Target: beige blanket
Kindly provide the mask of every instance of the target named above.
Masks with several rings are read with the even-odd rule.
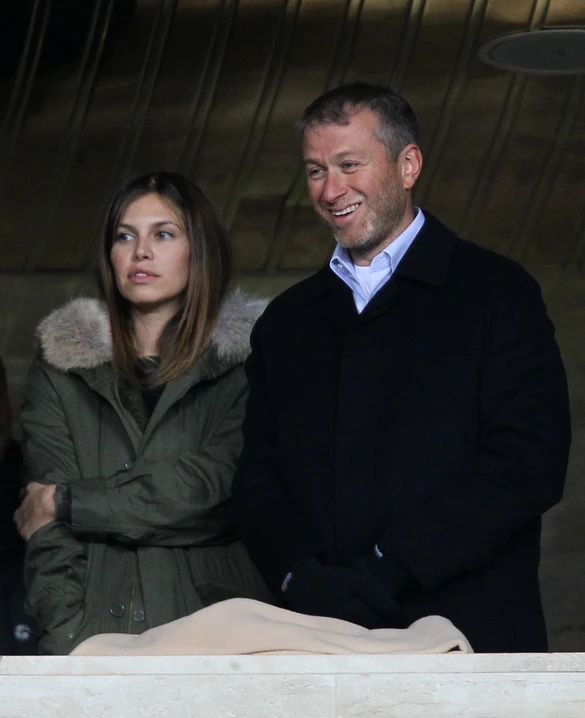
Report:
[[[210,606],[190,615],[148,630],[139,635],[117,634],[100,634],[85,640],[73,651],[71,655],[216,655],[305,653],[328,654],[389,654],[444,653],[452,651],[472,652],[471,647],[462,633],[446,618],[435,616],[421,618],[406,629],[383,629],[369,630],[348,622],[331,618],[307,616],[249,599],[231,599]]]

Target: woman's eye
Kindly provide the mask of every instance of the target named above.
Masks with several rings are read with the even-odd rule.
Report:
[[[116,235],[116,241],[123,242],[130,240],[133,236],[128,233],[121,232]]]
[[[161,230],[157,233],[158,237],[162,239],[172,238],[173,234],[167,231]]]

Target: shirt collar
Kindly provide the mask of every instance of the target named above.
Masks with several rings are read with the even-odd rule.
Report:
[[[423,211],[419,207],[414,207],[415,217],[409,226],[373,259],[370,267],[372,271],[381,269],[386,266],[392,274],[395,270],[399,263],[424,224],[425,219]],[[348,251],[337,244],[330,261],[330,266],[333,271],[341,266],[355,276],[354,264]]]

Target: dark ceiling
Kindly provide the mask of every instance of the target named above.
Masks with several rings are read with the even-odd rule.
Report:
[[[112,190],[130,173],[157,168],[179,170],[189,175],[213,197],[231,229],[239,269],[272,272],[320,267],[332,249],[331,236],[317,222],[307,202],[293,122],[311,100],[327,88],[357,79],[389,84],[409,98],[421,122],[425,167],[414,198],[464,235],[529,264],[581,264],[585,251],[585,76],[526,76],[488,67],[477,59],[478,48],[492,36],[515,30],[585,24],[585,1],[581,0],[107,0],[11,0],[0,9],[0,271],[87,270],[94,266],[96,237]]]

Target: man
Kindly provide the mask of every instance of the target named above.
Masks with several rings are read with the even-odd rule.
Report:
[[[538,285],[518,264],[457,237],[428,212],[412,207],[411,192],[423,167],[416,119],[407,101],[386,88],[357,83],[328,92],[310,105],[299,123],[311,202],[318,215],[330,226],[338,245],[328,266],[275,299],[255,326],[247,369],[251,389],[244,428],[245,445],[233,487],[237,517],[243,539],[264,577],[289,608],[311,614],[335,616],[371,627],[403,627],[424,615],[438,614],[449,618],[468,637],[475,651],[546,651],[547,641],[538,583],[540,516],[561,498],[571,440],[566,377]]]

